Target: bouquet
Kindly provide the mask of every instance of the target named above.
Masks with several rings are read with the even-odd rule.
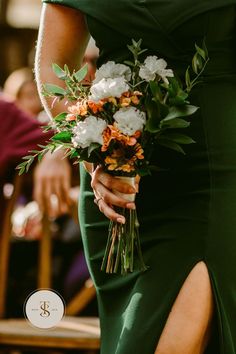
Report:
[[[151,173],[151,170],[160,168],[149,164],[153,149],[158,144],[185,154],[182,145],[194,143],[192,138],[182,133],[182,128],[187,128],[190,124],[185,118],[195,113],[198,107],[191,105],[188,99],[189,93],[196,84],[205,67],[208,60],[207,50],[195,45],[196,51],[192,61],[192,65],[187,68],[183,84],[169,67],[165,60],[156,56],[143,56],[146,50],[141,48],[141,39],[137,42],[133,40],[128,47],[132,54],[134,60],[121,63],[109,61],[100,67],[96,72],[94,82],[85,84],[84,79],[87,73],[87,66],[82,67],[79,71],[70,72],[67,65],[62,68],[53,63],[53,69],[57,77],[64,82],[64,88],[51,84],[45,84],[43,94],[56,100],[66,99],[66,111],[56,116],[46,129],[54,129],[54,134],[48,143],[44,146],[40,146],[41,150],[34,150],[32,155],[25,156],[24,161],[18,166],[20,174],[27,170],[36,157],[40,160],[46,152],[61,148],[66,150],[65,156],[75,159],[75,163],[85,161],[102,166],[105,171],[119,178],[124,178],[127,183],[134,184],[135,175],[143,176]],[[119,213],[125,215],[126,224],[110,221],[107,244],[101,268],[108,273],[116,273],[120,271],[122,275],[136,269],[143,270],[147,268],[143,260],[138,230],[139,226],[136,210],[116,208]],[[130,195],[122,196],[128,199]],[[181,133],[177,132],[181,127]],[[139,58],[145,57],[144,61]]]

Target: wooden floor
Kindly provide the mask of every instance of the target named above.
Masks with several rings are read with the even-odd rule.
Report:
[[[13,346],[17,348],[26,347],[38,348],[73,349],[92,349],[99,350],[100,346],[100,330],[98,318],[90,317],[68,317],[66,316],[59,324],[56,328],[44,330],[33,327],[28,321],[23,319],[5,320],[0,320],[0,349],[4,347]]]

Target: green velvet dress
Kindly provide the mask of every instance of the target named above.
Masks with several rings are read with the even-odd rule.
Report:
[[[89,29],[101,51],[98,66],[109,60],[120,62],[129,57],[127,46],[133,39],[143,39],[143,47],[149,50],[148,54],[155,54],[166,59],[168,66],[174,69],[179,76],[183,75],[193,56],[195,43],[201,45],[204,37],[209,51],[210,60],[201,82],[191,93],[191,103],[201,107],[191,118],[191,125],[187,133],[197,142],[185,149],[187,154],[184,156],[161,147],[157,149],[153,157],[154,162],[165,169],[141,180],[140,191],[137,197],[137,208],[139,216],[141,240],[145,261],[149,268],[145,273],[135,272],[126,276],[104,274],[100,270],[101,263],[107,237],[108,223],[93,201],[94,197],[90,187],[90,176],[82,169],[81,174],[80,220],[85,250],[90,271],[96,285],[99,307],[102,332],[102,354],[153,354],[172,306],[187,276],[199,261],[204,261],[208,268],[215,300],[214,328],[211,341],[206,351],[207,354],[236,354],[236,348],[236,25],[236,0],[54,0],[44,2],[60,4],[81,10],[86,16]]]

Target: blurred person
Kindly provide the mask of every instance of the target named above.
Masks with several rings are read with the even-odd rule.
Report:
[[[28,114],[24,112],[12,102],[6,100],[3,95],[0,95],[0,133],[1,137],[0,142],[0,178],[2,179],[6,175],[15,173],[15,168],[19,163],[22,157],[28,154],[29,150],[36,149],[38,144],[42,144],[51,137],[51,133],[43,133],[39,122],[32,120]]]
[[[0,94],[0,133],[1,137],[0,142],[0,202],[1,223],[4,219],[5,205],[4,187],[7,182],[12,182],[16,172],[15,168],[20,163],[23,156],[27,155],[30,150],[36,149],[38,144],[44,144],[50,137],[52,133],[43,133],[39,123],[31,118],[28,114],[24,112],[12,102],[8,101]],[[0,231],[2,227],[0,222]]]
[[[33,72],[31,68],[24,67],[14,71],[9,75],[4,84],[3,92],[9,100],[14,101],[17,106],[21,109],[26,112],[33,117],[37,117],[41,112],[43,110],[41,102],[38,94]]]

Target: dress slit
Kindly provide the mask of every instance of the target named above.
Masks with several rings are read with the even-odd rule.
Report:
[[[170,307],[165,320],[161,331],[158,337],[157,344],[156,348],[159,343],[163,333],[165,332],[166,324],[168,323],[169,317],[174,308],[175,305],[181,292],[184,287],[186,282],[191,274],[198,265],[198,264],[203,263],[206,269],[208,275],[208,279],[211,290],[214,305],[213,310],[213,316],[211,322],[211,331],[208,342],[205,349],[204,353],[208,353],[209,349],[211,354],[213,349],[210,349],[213,345],[218,351],[220,346],[220,354],[226,354],[223,350],[224,346],[223,335],[223,324],[221,310],[220,300],[215,283],[213,273],[209,268],[208,263],[203,259],[196,261],[188,268],[187,272],[185,272],[185,276],[178,280],[178,286],[174,287],[178,290],[176,291],[172,299]],[[217,331],[217,339],[218,337],[217,343],[212,341],[213,331]],[[191,287],[191,284],[187,285]],[[171,332],[171,325],[170,330]],[[172,326],[173,329],[173,323]],[[213,337],[216,338],[216,336]]]

